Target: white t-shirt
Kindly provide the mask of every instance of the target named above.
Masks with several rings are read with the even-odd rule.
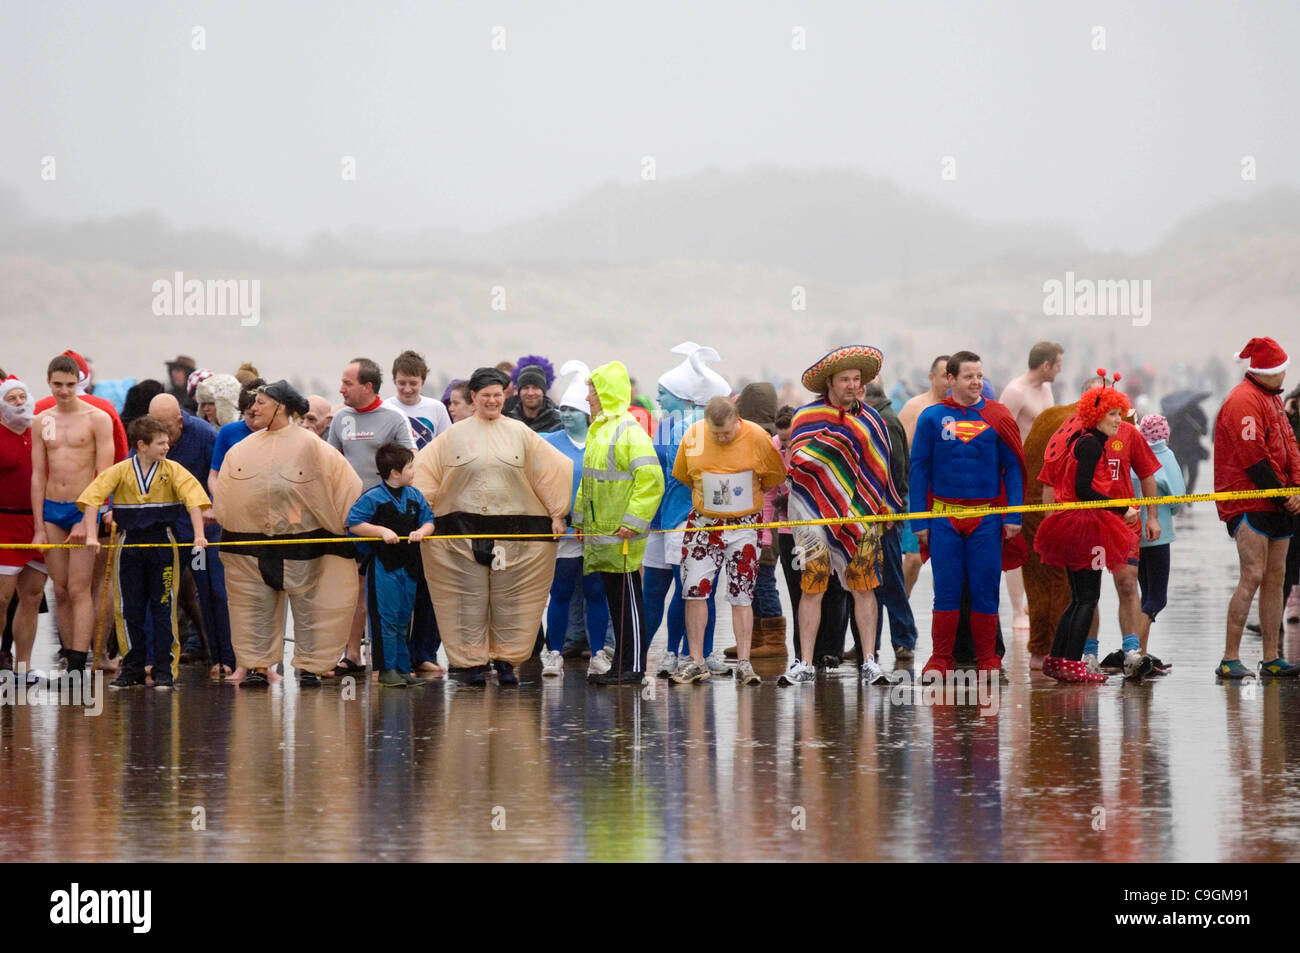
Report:
[[[422,448],[452,425],[448,411],[439,399],[422,395],[414,406],[404,405],[395,394],[384,401],[385,404],[403,412],[408,418],[417,450]]]

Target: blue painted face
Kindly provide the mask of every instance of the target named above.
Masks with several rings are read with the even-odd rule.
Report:
[[[589,429],[590,419],[587,414],[578,409],[569,407],[560,407],[559,412],[563,427],[567,434],[576,441],[584,441]]]
[[[658,402],[665,415],[677,414],[684,417],[688,415],[694,408],[694,404],[688,400],[679,397],[660,385],[658,389]]]

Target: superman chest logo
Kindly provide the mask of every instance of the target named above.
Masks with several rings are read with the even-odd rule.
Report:
[[[989,424],[983,421],[953,420],[944,421],[943,428],[948,439],[957,439],[967,444],[989,428]]]

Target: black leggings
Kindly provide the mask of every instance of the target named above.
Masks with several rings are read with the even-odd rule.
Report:
[[[1099,600],[1102,574],[1101,570],[1086,569],[1082,570],[1067,570],[1072,599],[1059,621],[1050,654],[1054,657],[1077,661],[1082,658],[1084,647]]]

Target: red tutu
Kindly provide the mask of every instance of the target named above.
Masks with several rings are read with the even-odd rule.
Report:
[[[1105,509],[1070,509],[1051,512],[1041,523],[1035,535],[1034,546],[1044,564],[1076,570],[1099,568],[1098,557],[1102,557],[1106,569],[1113,571],[1137,556],[1139,543],[1138,535],[1117,514]]]

